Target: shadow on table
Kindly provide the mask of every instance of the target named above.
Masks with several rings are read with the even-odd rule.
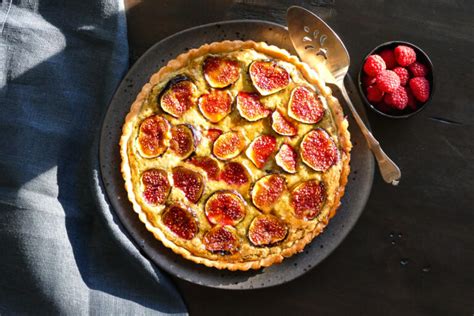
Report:
[[[181,299],[172,285],[161,272],[144,269],[141,257],[125,238],[119,242],[111,236],[110,227],[106,226],[91,196],[90,179],[90,152],[100,125],[102,115],[119,79],[123,76],[127,62],[127,49],[124,17],[117,17],[105,3],[76,1],[57,7],[35,4],[12,5],[4,32],[4,46],[0,48],[16,50],[14,55],[5,50],[6,64],[11,71],[0,75],[5,84],[0,91],[2,110],[10,115],[1,117],[2,147],[0,171],[2,194],[1,204],[3,224],[11,227],[12,233],[7,232],[8,242],[1,248],[3,258],[13,258],[14,266],[6,266],[7,271],[15,271],[3,274],[0,287],[7,292],[4,298],[12,310],[30,312],[36,309],[46,312],[58,313],[70,310],[91,310],[105,306],[139,311],[140,305],[165,313],[178,313],[184,310]]]

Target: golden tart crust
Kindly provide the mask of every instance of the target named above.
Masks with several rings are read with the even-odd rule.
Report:
[[[351,145],[348,124],[338,101],[314,70],[284,50],[261,42],[245,41],[224,41],[204,45],[180,55],[154,74],[138,95],[126,117],[120,141],[121,169],[129,199],[140,219],[151,233],[167,247],[191,261],[220,269],[245,270],[267,267],[299,252],[316,236],[321,233],[339,206],[348,178]],[[258,94],[248,73],[249,65],[256,60],[273,62],[287,71],[290,76],[289,84],[283,88],[276,88],[267,95],[259,97],[267,112],[279,110],[278,117],[284,117],[290,124],[298,126],[297,136],[284,136],[272,131],[271,114],[261,112],[263,118],[253,121],[245,120],[236,108],[235,99],[239,91]],[[198,104],[198,97],[213,90],[202,73],[204,59],[210,56],[216,56],[239,62],[241,69],[238,80],[234,82],[236,74],[234,68],[224,84],[231,84],[227,88],[217,87],[219,91],[228,90],[233,98],[232,111],[217,122],[212,123],[201,114]],[[169,149],[169,133],[160,138],[166,150],[155,157],[141,151],[138,139],[140,125],[145,119],[157,115],[156,119],[165,118],[171,127],[184,124],[191,127],[195,137],[194,152],[190,158],[184,159]],[[299,147],[303,137],[312,131],[314,135],[329,135],[337,151],[337,159],[324,171],[317,171],[301,159]],[[184,74],[195,83],[196,89],[192,107],[175,117],[163,111],[160,105],[160,99],[172,78]],[[288,107],[291,91],[300,86],[315,92],[324,109],[324,117],[316,124],[301,123],[288,116]],[[248,182],[230,184],[204,171],[189,160],[195,157],[213,157],[222,173],[237,163],[244,167]],[[217,159],[212,153],[215,137],[207,137],[218,128],[224,133],[239,132],[246,147],[228,159]],[[276,142],[264,165],[252,159],[251,144],[262,135],[272,135]],[[274,162],[276,151],[284,144],[289,144],[298,153],[296,170],[287,172]],[[144,171],[158,169],[154,174],[159,183],[168,183],[169,187],[155,192],[155,206],[144,198],[145,185],[143,178]],[[205,217],[216,215],[212,211],[213,196],[216,192],[237,205],[230,217]],[[173,168],[180,170],[184,168],[196,176],[192,185],[202,183],[201,192],[178,188],[180,177],[173,178]],[[309,201],[311,205],[321,207],[317,212],[307,212],[299,203],[307,197],[301,187],[302,182],[307,182],[311,192],[325,192],[319,202]],[[270,205],[261,206],[254,196],[257,188],[272,197]],[[258,144],[269,144],[262,139],[256,146],[258,152],[262,152]],[[269,187],[278,189],[267,192]],[[277,177],[267,177],[275,173]],[[206,207],[212,209],[206,213]]]

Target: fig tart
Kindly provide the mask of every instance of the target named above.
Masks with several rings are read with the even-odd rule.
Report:
[[[240,270],[256,269],[274,264],[301,251],[316,236],[321,233],[339,206],[347,182],[351,145],[347,121],[337,100],[331,95],[331,91],[311,68],[284,50],[277,47],[251,41],[225,41],[204,45],[180,55],[154,74],[138,95],[126,117],[120,142],[121,168],[129,200],[148,230],[167,247],[189,260],[219,269]]]

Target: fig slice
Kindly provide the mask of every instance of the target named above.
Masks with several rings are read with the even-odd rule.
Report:
[[[252,121],[251,122],[259,120],[268,116],[271,112],[270,110],[266,109],[264,105],[260,102],[260,97],[257,93],[239,92],[236,98],[236,107],[240,115],[241,116],[248,121]]]
[[[336,145],[330,135],[323,129],[318,128],[309,132],[304,136],[300,145],[300,154],[304,163],[313,169],[317,171],[325,172],[339,160],[339,152]]]
[[[320,213],[323,206],[326,200],[326,191],[324,185],[316,180],[310,180],[299,184],[292,190],[290,202],[293,208],[295,217],[306,220],[312,220]]]
[[[214,180],[219,180],[219,174],[220,170],[217,162],[213,159],[209,157],[194,156],[188,161],[192,164],[204,170],[206,173],[209,179]]]
[[[173,204],[168,207],[164,212],[162,216],[162,220],[163,224],[171,230],[174,234],[183,239],[188,240],[193,239],[198,232],[198,226],[196,221],[190,210],[186,209],[179,205]]]
[[[293,136],[297,135],[298,129],[296,123],[291,121],[282,114],[279,110],[275,110],[272,114],[272,129],[277,133],[284,136]]]
[[[234,83],[239,79],[240,75],[240,68],[239,63],[235,60],[214,56],[210,56],[205,59],[203,65],[203,69],[204,77],[208,84],[213,88],[224,88]]]
[[[308,88],[303,86],[300,86],[293,89],[291,93],[289,102],[288,107],[288,115],[292,118],[300,122],[308,124],[314,124],[318,122],[323,118],[324,114],[324,108],[321,100],[315,94],[315,92]]]
[[[182,124],[180,125],[174,126],[171,128],[171,132],[170,149],[178,156],[183,159],[188,158],[195,149],[194,140],[194,135],[192,129],[186,125]]]
[[[297,154],[296,152],[290,145],[286,144],[282,144],[279,150],[275,156],[275,160],[276,164],[282,168],[285,171],[289,173],[296,173]]]
[[[187,77],[183,75],[180,75],[170,80],[165,91],[161,96],[160,100],[160,104],[163,111],[177,118],[182,117],[191,107],[195,105],[197,92],[197,89],[194,83]]]
[[[141,155],[146,158],[151,158],[159,156],[164,153],[169,145],[169,143],[171,136],[170,129],[170,125],[167,120],[162,117],[158,115],[154,115],[147,118],[140,124],[138,136],[138,147]]]
[[[244,202],[240,196],[231,192],[222,191],[212,194],[206,202],[204,209],[205,209],[205,214],[210,223],[214,225],[230,225],[234,226],[238,223],[245,217],[246,211]]]
[[[254,163],[257,168],[262,169],[266,164],[269,159],[274,152],[276,148],[276,141],[275,137],[268,135],[261,135],[254,139],[247,149],[246,152],[247,157]]]
[[[232,96],[229,91],[225,90],[221,90],[211,89],[210,93],[202,95],[199,99],[198,103],[200,111],[205,118],[209,121],[213,123],[217,123],[223,119],[231,112],[232,101]]]
[[[256,246],[269,246],[281,241],[287,236],[288,230],[287,226],[284,221],[281,220],[273,215],[268,214],[264,215],[260,215],[253,219],[249,227],[248,233],[248,237],[252,244]]]
[[[194,203],[198,202],[202,194],[204,187],[203,178],[199,173],[184,167],[175,167],[172,171],[174,186],[183,192],[185,196],[190,202]]]
[[[240,186],[249,183],[249,177],[248,172],[245,167],[241,164],[237,162],[227,162],[224,166],[221,172],[220,178],[225,182],[230,185],[235,185]]]
[[[165,203],[166,199],[169,194],[171,187],[167,175],[166,171],[161,169],[150,169],[143,172],[141,176],[141,180],[144,186],[143,196],[146,202],[152,205],[159,205]]]
[[[239,251],[240,245],[239,241],[235,234],[235,229],[228,226],[221,226],[219,225],[214,227],[205,234],[203,241],[203,243],[208,251],[225,255],[233,254]]]
[[[250,64],[249,70],[249,74],[252,82],[257,91],[263,96],[266,96],[277,92],[285,88],[289,85],[290,79],[290,75],[283,67],[279,66],[276,62],[272,61],[255,61]]]
[[[223,133],[222,130],[215,128],[211,128],[206,131],[206,136],[213,142]]]
[[[270,212],[275,204],[282,195],[286,187],[286,183],[284,178],[280,175],[275,174],[271,174],[263,177],[256,181],[252,189],[251,195],[252,201],[255,206],[262,211],[266,213]]]
[[[223,160],[228,160],[238,156],[245,146],[245,141],[239,132],[227,132],[218,137],[214,143],[213,148],[213,153],[218,159]]]

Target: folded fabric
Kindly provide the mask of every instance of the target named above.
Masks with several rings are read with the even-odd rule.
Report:
[[[118,222],[110,212],[104,211],[93,197],[90,176],[98,177],[91,170],[91,151],[94,147],[102,117],[111,96],[127,68],[128,50],[123,3],[119,0],[99,0],[49,1],[30,0],[18,1],[7,0],[0,3],[0,272],[0,314],[20,313],[35,314],[152,314],[156,313],[185,314],[186,310],[181,298],[169,280],[144,258],[120,229]]]

